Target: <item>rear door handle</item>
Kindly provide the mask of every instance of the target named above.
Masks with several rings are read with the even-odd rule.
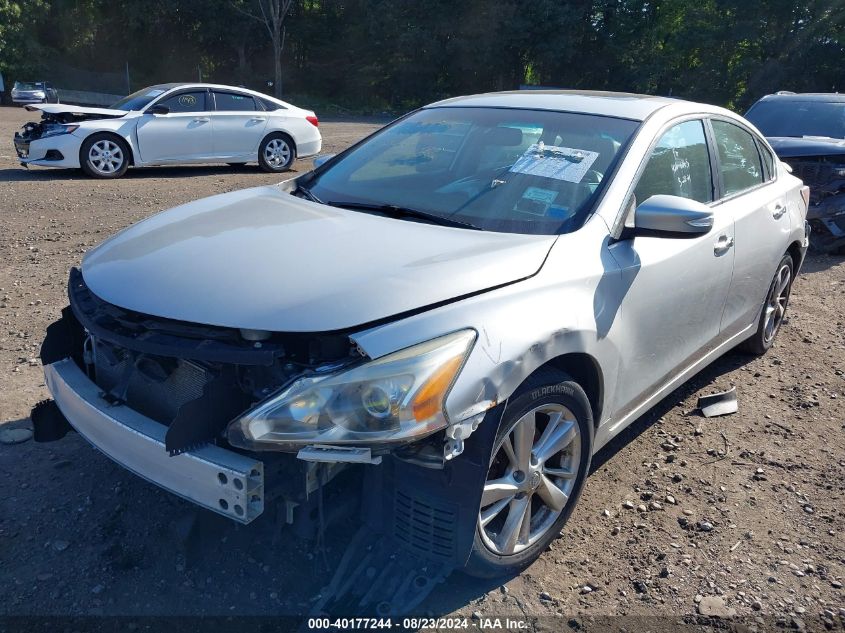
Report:
[[[262,117],[254,117],[249,121],[256,122],[264,122],[266,119]]]
[[[203,123],[208,122],[211,120],[207,117],[198,117],[193,119],[193,122],[198,123]]]
[[[734,243],[734,238],[725,234],[721,234],[717,240],[714,245],[714,254],[718,256],[726,253],[729,249],[733,247]]]
[[[774,219],[779,219],[785,214],[787,210],[786,206],[780,203],[776,203],[776,204],[772,213]]]

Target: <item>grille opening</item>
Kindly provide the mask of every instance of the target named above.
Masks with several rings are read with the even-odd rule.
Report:
[[[180,408],[186,403],[200,398],[207,383],[215,377],[207,367],[192,361],[146,355],[135,355],[122,348],[95,339],[93,347],[94,353],[95,383],[106,392],[125,401],[128,406],[142,414],[164,424],[170,424],[175,418]]]

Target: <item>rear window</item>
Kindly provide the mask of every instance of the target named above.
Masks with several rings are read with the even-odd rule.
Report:
[[[759,101],[746,113],[746,118],[760,130],[766,137],[793,137],[818,136],[836,138],[845,138],[845,103],[817,101],[784,100]]]
[[[268,99],[262,98],[258,98],[266,111],[274,111],[282,109],[286,109],[281,105],[273,102]]]

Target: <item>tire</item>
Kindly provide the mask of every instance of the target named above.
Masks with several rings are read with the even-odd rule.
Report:
[[[295,145],[290,137],[281,133],[272,133],[263,139],[259,147],[258,154],[258,162],[260,167],[263,171],[279,173],[289,170],[296,156]]]
[[[474,577],[491,578],[517,574],[536,560],[560,532],[577,502],[586,479],[592,455],[593,419],[589,401],[583,389],[566,374],[552,370],[544,371],[509,399],[491,453],[487,481],[476,526],[472,551],[464,572]],[[518,516],[526,508],[530,518],[527,526]],[[519,445],[529,437],[531,444],[528,452]],[[543,443],[547,446],[545,457],[541,457]],[[549,424],[556,424],[553,431],[548,431]],[[552,476],[552,468],[562,476]],[[546,505],[551,501],[560,508]],[[559,441],[548,445],[556,437]],[[515,495],[507,493],[518,490]]]
[[[739,345],[740,351],[753,355],[759,356],[765,354],[772,346],[782,324],[787,308],[794,276],[794,262],[790,254],[786,254],[781,260],[771,283],[765,299],[758,323],[758,327],[754,335]]]
[[[88,175],[95,178],[111,179],[120,177],[124,175],[129,165],[130,151],[125,141],[114,135],[106,133],[98,133],[90,136],[83,142],[80,151],[80,164],[83,171]],[[98,160],[95,156],[98,151],[102,159]]]

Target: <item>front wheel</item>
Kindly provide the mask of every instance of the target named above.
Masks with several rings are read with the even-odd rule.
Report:
[[[779,263],[774,277],[770,285],[755,334],[740,345],[740,350],[753,355],[763,355],[771,348],[783,322],[791,292],[792,284],[794,280],[794,263],[791,255],[786,254]]]
[[[295,152],[292,140],[284,134],[277,133],[267,136],[260,145],[258,155],[259,165],[263,171],[271,172],[280,172],[287,171],[291,166],[295,158]]]
[[[554,374],[560,381],[527,388],[510,402],[504,414],[493,450],[480,506],[472,552],[465,571],[472,576],[491,578],[517,573],[532,563],[559,534],[580,496],[589,467],[592,450],[592,416],[588,398],[581,387],[566,376]]]
[[[86,139],[83,143],[80,150],[80,163],[84,172],[90,176],[97,178],[116,178],[122,176],[127,170],[129,163],[129,149],[124,141],[110,134],[94,134]]]

